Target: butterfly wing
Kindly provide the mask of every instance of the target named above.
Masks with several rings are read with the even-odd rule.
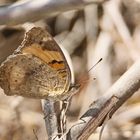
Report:
[[[70,70],[64,55],[62,51],[55,41],[47,31],[45,31],[38,27],[34,27],[28,32],[26,34],[25,38],[22,43],[20,47],[15,51],[13,55],[8,58],[2,65],[0,69],[0,85],[4,90],[6,94],[11,95],[15,94],[29,97],[40,98],[49,98],[47,97],[55,98],[59,96],[64,96],[68,91],[70,86],[71,80],[71,75]]]

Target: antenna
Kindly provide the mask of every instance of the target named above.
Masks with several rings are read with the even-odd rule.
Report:
[[[88,73],[99,63],[104,59],[100,58],[88,71]]]
[[[89,81],[89,79],[85,79],[81,81],[81,79],[79,80],[79,82],[78,82],[79,84],[77,84],[76,85],[75,84],[74,85],[72,84],[71,87],[75,87],[76,86],[76,87],[80,87],[81,86],[81,84],[86,83]],[[88,70],[88,73],[99,63],[104,59],[101,58]],[[92,80],[96,80],[95,76]],[[81,77],[80,77],[81,78]]]

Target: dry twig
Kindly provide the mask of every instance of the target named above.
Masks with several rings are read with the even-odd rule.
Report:
[[[29,21],[36,21],[44,18],[49,17],[58,13],[66,11],[75,9],[79,9],[88,4],[94,3],[97,4],[101,3],[107,0],[73,0],[58,0],[60,1],[54,0],[47,0],[49,1],[43,0],[40,3],[40,0],[31,1],[31,0],[30,1],[22,2],[18,2],[11,5],[1,7],[0,10],[0,24],[3,25],[5,24],[10,25],[14,25],[23,23]]]

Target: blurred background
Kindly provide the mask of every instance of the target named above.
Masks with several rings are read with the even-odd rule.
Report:
[[[55,16],[31,23],[29,22],[15,26],[0,26],[0,62],[2,62],[19,46],[23,39],[26,30],[32,26],[39,26],[49,31],[62,48],[66,49],[72,60],[73,71],[75,76],[75,82],[79,83],[83,86],[78,93],[73,97],[67,114],[68,115],[69,127],[84,113],[91,103],[106,93],[106,92],[121,75],[140,57],[140,0],[110,0],[110,1],[97,5],[93,4],[85,6],[82,10],[74,10],[62,13]],[[0,140],[35,140],[37,135],[38,140],[46,140],[47,138],[46,130],[40,100],[29,99],[15,96],[11,97],[4,95],[2,88],[0,91]],[[103,132],[102,140],[140,140],[140,95],[139,91],[118,110],[107,124]],[[90,140],[99,140],[100,127],[89,139]],[[11,4],[17,1],[15,0],[0,0],[0,5]],[[91,71],[90,69],[100,58],[104,59],[95,67]]]

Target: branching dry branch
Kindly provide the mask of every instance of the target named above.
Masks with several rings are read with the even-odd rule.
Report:
[[[66,11],[75,9],[79,9],[88,4],[94,3],[97,4],[101,3],[107,0],[46,0],[42,0],[40,3],[40,0],[38,0],[30,1],[32,0],[24,2],[17,2],[17,3],[7,6],[4,7],[4,6],[0,8],[0,25],[4,25],[5,24],[10,25],[14,25],[23,23],[28,21],[36,21],[44,18],[49,17],[58,13]]]
[[[91,105],[91,106],[75,125],[70,129],[67,135],[67,139],[70,140],[78,140],[76,139],[82,140],[86,140],[103,121],[106,115],[110,114],[108,115],[111,117],[118,108],[129,98],[139,89],[140,85],[140,60],[139,60],[112,86],[107,93],[105,93],[103,97],[102,97]]]

